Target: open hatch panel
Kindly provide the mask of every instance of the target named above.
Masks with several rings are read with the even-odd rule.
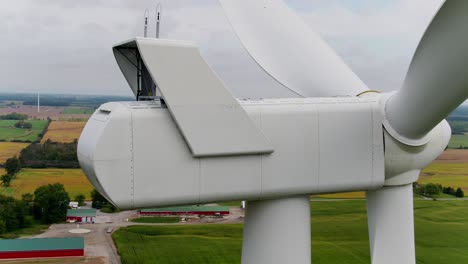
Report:
[[[261,154],[274,152],[270,142],[258,127],[254,124],[245,111],[202,57],[197,46],[191,42],[144,38],[136,38],[114,46],[113,51],[118,64],[136,97],[150,98],[156,96],[156,91],[160,92],[162,97],[194,157]]]

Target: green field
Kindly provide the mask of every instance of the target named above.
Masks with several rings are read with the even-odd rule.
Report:
[[[132,219],[131,222],[142,223],[178,223],[180,219],[179,217],[140,217],[138,218]]]
[[[72,107],[68,107],[64,109],[63,114],[93,114],[95,110],[92,108],[88,108]]]
[[[236,207],[240,207],[241,205],[241,201],[231,201],[229,202],[222,202],[218,203],[219,206],[223,206]]]
[[[132,226],[127,228],[123,228],[113,233],[113,237],[119,252],[123,264],[128,263],[226,263],[240,263],[242,232],[242,225],[192,225],[190,226]]]
[[[32,129],[21,129],[14,126],[17,120],[0,120],[0,140],[3,141],[14,141],[12,140],[19,141],[36,141],[40,139],[39,134],[44,130],[47,125],[47,121],[43,120],[28,120],[26,121],[32,124]]]
[[[468,148],[468,135],[452,135],[448,147],[454,149],[462,147]]]
[[[188,225],[166,226],[133,226],[121,229],[112,234],[123,263],[240,263],[242,235],[242,225]],[[366,264],[370,263],[365,200],[360,201],[311,202],[312,214],[312,252],[314,264]],[[468,243],[468,201],[427,201],[415,200],[415,223],[417,263],[431,264],[442,263],[468,263],[468,254],[466,250]]]

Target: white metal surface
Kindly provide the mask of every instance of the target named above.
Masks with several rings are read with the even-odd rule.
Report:
[[[299,95],[306,97],[344,96],[349,95],[354,96],[369,89],[336,54],[319,35],[314,32],[310,27],[281,0],[220,0],[225,12],[243,45],[254,59],[265,71],[282,84]]]
[[[241,103],[255,124],[271,141],[276,150],[273,154],[240,156],[193,158],[168,110],[143,102],[105,104],[93,116],[85,127],[79,142],[78,151],[79,159],[88,177],[120,208],[129,208],[202,203],[235,200],[256,200],[314,193],[366,190],[380,188],[384,182],[384,164],[381,116],[375,111],[378,100],[347,98],[299,99],[250,101]],[[341,166],[335,166],[339,160]]]
[[[442,153],[447,146],[451,136],[451,130],[449,124],[444,120],[431,131],[431,136],[428,143],[422,146],[410,146],[400,142],[392,137],[386,130],[384,134],[385,144],[385,186],[400,185],[404,185],[412,183],[418,180],[420,170],[426,167]]]
[[[309,196],[305,196],[293,197],[274,200],[250,201],[247,204],[246,215],[243,234],[242,261],[243,264],[282,264],[286,263],[303,264],[311,263],[310,201]]]
[[[367,192],[366,196],[367,204],[368,224],[371,255],[372,264],[393,264],[397,263],[414,264],[416,260],[415,255],[414,228],[413,197],[412,184],[390,187],[385,187],[382,189]]]
[[[108,104],[100,107],[88,121],[80,137],[78,148],[78,156],[81,167],[94,187],[109,200],[124,207],[133,207],[133,166],[131,113],[129,109],[120,107],[116,104]],[[105,177],[99,177],[99,175],[108,175]]]
[[[390,98],[386,106],[386,114],[388,121],[386,128],[391,133],[394,129],[399,135],[392,134],[395,138],[402,137],[406,138],[405,143],[411,145],[422,145],[427,142],[417,142],[423,137],[447,116],[450,112],[467,99],[468,95],[468,80],[466,76],[468,71],[468,36],[467,32],[468,22],[468,1],[446,1],[429,26],[422,39],[417,49],[410,66],[403,86],[394,96]]]
[[[153,39],[145,39],[137,38],[114,48],[136,45],[143,61],[162,95],[170,111],[172,116],[185,139],[194,157],[257,154],[274,152],[270,142],[252,122],[243,109],[199,53],[197,46],[190,42]]]

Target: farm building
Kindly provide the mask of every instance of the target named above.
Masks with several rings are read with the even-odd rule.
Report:
[[[70,238],[48,238],[26,239],[11,239],[0,240],[0,259],[11,259],[34,258],[48,258],[80,256],[84,256],[84,238],[80,237],[72,237]]]
[[[177,215],[195,215],[212,216],[229,215],[229,207],[225,206],[182,206],[180,207],[167,207],[163,208],[143,209],[138,211],[140,215],[152,215],[156,216]]]
[[[69,222],[92,223],[94,223],[96,218],[96,209],[69,209],[67,210],[66,221]]]

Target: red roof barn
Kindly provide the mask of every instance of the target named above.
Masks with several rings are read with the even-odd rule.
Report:
[[[94,223],[95,221],[97,210],[95,209],[68,209],[67,212],[66,221],[69,222],[90,223]]]
[[[48,238],[26,239],[11,239],[0,240],[0,259],[10,259],[33,258],[47,258],[80,256],[84,256],[84,238],[80,237],[72,237],[70,238]]]

